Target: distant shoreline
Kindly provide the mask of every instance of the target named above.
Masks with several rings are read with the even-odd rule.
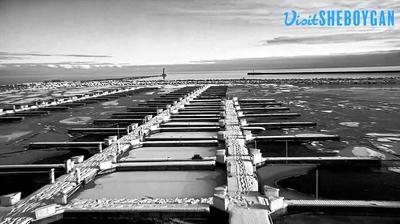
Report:
[[[202,85],[206,84],[227,85],[249,85],[272,84],[310,85],[387,85],[400,84],[400,71],[396,72],[394,71],[390,74],[398,73],[398,75],[388,77],[382,76],[368,77],[370,76],[358,77],[353,77],[349,76],[343,77],[326,77],[322,76],[308,77],[283,77],[287,74],[282,74],[282,77],[262,78],[227,78],[215,78],[193,79],[189,78],[185,79],[168,79],[164,80],[160,77],[159,79],[146,79],[153,76],[131,77],[112,79],[114,78],[91,80],[73,80],[69,81],[65,80],[52,80],[33,82],[8,84],[4,85],[0,85],[0,91],[3,91],[19,89],[34,88],[38,89],[51,87],[54,88],[54,84],[58,82],[57,87],[61,88],[76,87],[81,86],[82,88],[108,85],[108,86],[127,85],[136,86],[141,85],[145,86],[162,85]]]
[[[368,70],[362,70],[363,68],[344,69],[326,68],[322,68],[320,69],[301,69],[275,70],[259,72],[249,72],[246,74],[250,76],[263,75],[290,75],[294,74],[298,75],[303,74],[311,74],[315,75],[322,74],[320,75],[327,74],[341,74],[345,73],[350,74],[369,74],[384,73],[388,74],[399,73],[400,76],[400,70],[399,68],[393,69],[389,69],[385,70],[381,68],[379,68]]]

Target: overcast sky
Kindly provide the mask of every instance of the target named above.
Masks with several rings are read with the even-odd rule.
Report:
[[[226,0],[62,0],[0,0],[0,64],[43,63],[50,67],[60,65],[67,67],[76,64],[89,67],[97,64],[136,65],[190,63],[202,61],[225,60],[233,59],[317,55],[366,53],[400,50],[400,22],[399,17],[400,1],[391,0],[371,1],[348,0],[344,1],[319,1]],[[283,13],[291,8],[303,13],[313,13],[323,9],[396,9],[396,26],[391,28],[297,28],[284,26]]]

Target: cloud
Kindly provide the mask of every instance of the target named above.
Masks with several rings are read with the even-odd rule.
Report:
[[[13,56],[1,55],[0,53],[0,60],[9,60],[22,59],[26,59],[26,57],[21,57]]]
[[[53,56],[49,54],[33,53],[18,53],[4,52],[0,52],[0,56],[17,56],[15,57],[22,56]]]
[[[8,59],[13,59],[17,58],[20,59],[20,57],[51,57],[55,56],[70,57],[82,57],[87,58],[85,57],[104,58],[108,58],[112,56],[107,55],[103,55],[77,54],[53,54],[35,53],[18,53],[4,52],[0,52],[0,59]]]
[[[121,63],[100,63],[92,61],[91,62],[83,61],[76,62],[68,61],[62,61],[64,62],[48,63],[28,63],[18,64],[14,63],[4,64],[0,64],[3,67],[44,67],[54,69],[85,69],[104,68],[121,68],[126,66],[130,66],[132,65]]]
[[[389,30],[391,31],[371,32],[345,33],[339,33],[327,35],[300,36],[282,36],[276,37],[272,39],[266,40],[261,41],[261,45],[265,46],[265,45],[288,44],[322,44],[339,43],[358,42],[362,41],[381,40],[388,40],[386,41],[392,40],[396,42],[400,42],[398,39],[400,32],[399,30]]]
[[[55,56],[59,56],[74,57],[89,57],[104,58],[108,58],[112,56],[106,55],[92,55],[76,54],[61,54],[59,55],[53,55]]]
[[[101,68],[112,68],[116,67],[121,68],[122,66],[121,64],[103,63],[89,62],[85,62],[81,61],[83,62],[64,62],[47,64],[37,63],[36,65],[42,66],[46,66],[50,68],[54,68],[71,69],[82,69]]]
[[[380,9],[395,9],[400,7],[400,2],[395,0],[379,1],[363,1],[355,0],[339,1],[335,0],[317,1],[302,0],[294,1],[286,1],[246,0],[225,0],[221,1],[209,0],[196,1],[180,0],[168,1],[168,5],[161,1],[155,1],[157,9],[153,14],[155,15],[186,16],[209,19],[216,21],[244,22],[247,23],[266,24],[274,26],[281,26],[283,23],[283,12],[294,9],[303,14],[308,14],[315,13],[322,9],[369,9],[373,8]]]
[[[243,22],[247,24],[251,23],[262,24],[271,24],[272,21],[276,21],[280,15],[281,7],[279,4],[263,0],[253,0],[241,1],[233,0],[217,1],[213,0],[193,1],[179,0],[177,1],[172,1],[167,4],[160,3],[154,6],[159,8],[154,12],[152,12],[153,15],[181,17],[190,17],[200,19],[204,19],[208,21],[212,20],[214,22]]]

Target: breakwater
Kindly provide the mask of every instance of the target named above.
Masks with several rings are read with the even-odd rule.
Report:
[[[139,85],[195,85],[193,84],[202,85],[210,84],[227,85],[248,85],[271,84],[275,84],[279,85],[283,84],[298,85],[383,85],[400,84],[400,77],[394,77],[370,78],[366,77],[364,78],[282,78],[260,79],[251,78],[239,79],[204,79],[182,80],[148,80],[144,79],[135,81],[134,82]]]

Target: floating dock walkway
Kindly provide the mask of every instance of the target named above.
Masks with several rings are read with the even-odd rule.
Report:
[[[69,134],[97,134],[118,137],[110,137],[104,142],[35,142],[30,144],[30,148],[85,147],[99,147],[98,151],[87,160],[74,162],[70,160],[63,164],[45,164],[0,166],[0,170],[27,169],[64,169],[66,173],[20,201],[1,214],[0,224],[50,223],[62,219],[79,221],[91,218],[100,222],[111,219],[172,218],[178,223],[184,223],[187,217],[211,220],[217,223],[256,223],[267,224],[271,223],[270,215],[285,208],[292,209],[335,207],[395,209],[400,211],[400,202],[312,200],[286,200],[275,193],[277,189],[261,185],[256,174],[257,169],[269,164],[292,163],[303,163],[320,164],[326,162],[349,161],[370,163],[381,161],[376,159],[337,157],[285,157],[263,158],[259,149],[247,148],[252,141],[310,141],[339,140],[339,135],[305,134],[274,136],[262,135],[253,136],[252,131],[259,131],[260,125],[263,130],[275,128],[315,126],[315,122],[291,122],[247,123],[246,117],[258,116],[275,117],[299,116],[299,113],[270,113],[271,110],[289,110],[273,99],[240,99],[236,98],[226,99],[227,86],[208,85],[206,86],[186,86],[142,103],[137,107],[129,107],[126,112],[115,113],[108,119],[95,120],[94,125],[101,124],[124,123],[123,127],[93,127],[68,129]],[[79,195],[89,190],[96,189],[97,185],[87,185],[93,181],[101,180],[103,176],[129,172],[129,176],[144,172],[166,172],[185,171],[188,177],[198,170],[206,172],[215,172],[222,177],[223,184],[212,187],[211,192],[205,196],[197,196],[169,198],[146,196],[145,198],[129,197],[129,192],[118,192],[127,195],[122,198],[80,198]],[[154,180],[160,185],[157,178],[162,178],[164,173],[159,173]],[[141,189],[127,187],[136,193]],[[117,96],[130,93],[120,92]],[[196,177],[195,181],[203,180]],[[129,181],[125,184],[134,184]]]
[[[132,94],[143,88],[131,87],[123,87],[118,89],[108,90],[102,90],[94,93],[84,94],[80,94],[73,96],[62,98],[55,98],[49,101],[41,101],[35,102],[31,105],[13,105],[3,106],[3,107],[0,113],[0,123],[12,122],[21,121],[26,117],[39,116],[47,115],[51,112],[58,111],[63,111],[71,109],[72,107],[83,106],[90,103],[96,103],[100,101],[107,101],[113,99],[117,99],[124,96]]]

